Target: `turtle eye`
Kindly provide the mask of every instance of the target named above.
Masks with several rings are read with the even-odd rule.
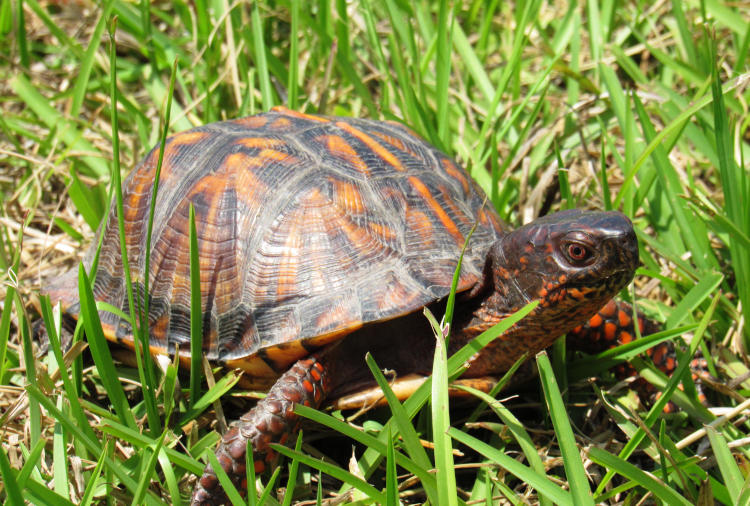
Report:
[[[578,242],[569,242],[564,248],[566,255],[571,262],[575,264],[586,264],[593,256],[593,252],[589,247]]]

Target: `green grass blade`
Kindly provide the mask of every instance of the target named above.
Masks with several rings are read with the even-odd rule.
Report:
[[[457,505],[456,486],[456,480],[452,450],[451,439],[447,432],[450,427],[449,399],[448,388],[447,354],[445,338],[441,327],[437,325],[434,329],[436,341],[432,373],[431,403],[432,435],[434,445],[435,465],[437,472],[438,494],[438,503],[453,506]]]
[[[115,34],[117,27],[117,18],[114,18],[109,26],[110,52],[110,75],[109,87],[111,104],[112,145],[113,153],[112,184],[114,189],[118,231],[122,266],[129,311],[128,320],[135,344],[134,349],[147,412],[149,429],[153,435],[159,433],[160,421],[156,404],[155,393],[157,386],[151,363],[148,326],[141,326],[138,317],[144,307],[146,294],[137,293],[139,300],[135,300],[133,289],[134,285],[129,264],[122,189],[119,144],[117,75]],[[144,278],[149,277],[146,271]]]
[[[437,27],[437,53],[435,66],[436,70],[436,90],[437,114],[438,136],[443,146],[451,145],[449,134],[450,128],[448,92],[450,81],[451,62],[450,53],[452,42],[453,18],[450,14],[450,9],[447,0],[440,0],[438,14]]]
[[[229,371],[211,388],[200,397],[180,418],[178,424],[183,426],[196,417],[213,403],[219,399],[225,394],[230,391],[233,387],[241,378],[242,371]]]
[[[263,27],[260,16],[258,2],[254,2],[251,8],[251,23],[253,38],[254,55],[260,86],[262,101],[262,106],[264,110],[268,110],[274,105],[274,101],[271,89],[270,77],[266,55],[267,50],[265,45]]]
[[[227,474],[221,466],[215,454],[208,450],[206,453],[209,463],[214,470],[220,484],[232,505],[237,505],[245,504],[239,492]]]
[[[4,449],[0,445],[0,476],[2,476],[4,485],[4,490],[6,494],[6,504],[13,506],[22,506],[25,504],[22,496],[21,490],[17,483],[15,474],[10,465],[10,463]]]
[[[137,504],[143,503],[142,502],[147,490],[151,483],[151,477],[153,474],[158,460],[158,456],[163,445],[164,439],[168,433],[166,429],[160,436],[154,444],[150,445],[150,454],[145,461],[135,493],[134,492],[132,503]]]
[[[303,453],[299,452],[278,444],[271,444],[272,448],[279,453],[289,458],[297,459],[301,463],[327,474],[332,477],[341,481],[364,493],[370,499],[382,504],[386,502],[385,495],[362,479],[336,466],[323,461],[312,458]]]
[[[545,496],[554,504],[562,506],[575,504],[570,493],[554,483],[545,476],[538,474],[503,452],[455,428],[451,427],[449,431],[450,436],[498,464],[502,468],[530,485],[541,495]]]
[[[40,464],[40,459],[45,446],[46,440],[40,439],[28,454],[24,451],[25,447],[21,447],[24,452],[25,461],[23,466],[15,478],[18,486],[22,491],[28,479],[33,475],[35,479],[41,476],[39,472]]]
[[[52,401],[37,387],[30,385],[26,387],[30,396],[35,398],[49,412],[51,416],[60,421],[68,432],[79,442],[84,445],[89,452],[95,455],[99,455],[103,452],[99,440],[92,440],[87,437],[75,423],[58,410]],[[137,487],[137,483],[129,475],[127,470],[120,463],[115,462],[108,458],[105,463],[110,471],[121,481],[124,486],[133,492]],[[151,506],[155,506],[161,504],[149,491],[145,498],[145,503]],[[133,427],[132,432],[138,432]]]
[[[101,452],[97,461],[96,465],[89,475],[84,492],[81,497],[80,505],[85,506],[92,504],[95,492],[102,478],[102,472],[105,460],[107,458],[110,442],[107,441],[103,452]]]
[[[299,465],[299,461],[293,458],[289,467],[289,472],[286,489],[282,503],[282,506],[290,506],[293,498]],[[299,453],[302,445],[303,431],[300,430],[297,436],[297,440],[295,444],[295,452]]]
[[[73,98],[70,110],[70,116],[75,118],[79,115],[90,81],[91,73],[104,31],[111,12],[114,1],[109,0],[104,3],[101,15],[91,36],[90,41],[83,58],[80,62],[80,66],[73,90]]]
[[[16,309],[18,317],[18,324],[23,356],[23,365],[26,371],[32,372],[25,375],[28,385],[37,387],[38,383],[36,375],[36,362],[34,354],[28,318],[25,313],[22,301],[16,289],[15,295]],[[41,411],[38,403],[30,399],[29,402],[29,428],[31,445],[35,445],[41,439]]]
[[[141,348],[137,351],[150,350],[150,340],[149,318],[150,312],[150,295],[151,251],[152,243],[153,223],[166,145],[166,140],[169,128],[172,100],[177,69],[177,59],[171,69],[170,81],[160,134],[160,139],[157,163],[155,170],[151,195],[146,233],[143,270],[143,287],[144,295],[142,303],[142,309],[139,315],[140,323],[138,327],[140,331],[137,336]],[[153,435],[158,425],[156,421],[157,413],[156,399],[157,383],[153,362],[150,352],[137,354],[139,374],[144,391],[144,398],[149,418],[149,425]],[[148,46],[152,47],[149,39]]]
[[[343,435],[358,442],[367,447],[369,451],[375,452],[382,457],[388,453],[388,447],[393,445],[396,435],[387,439],[388,431],[393,429],[390,421],[377,438],[353,427],[329,415],[305,406],[297,404],[295,408],[295,413],[330,428]],[[419,477],[427,492],[436,495],[437,487],[434,474],[429,471],[433,468],[431,462],[427,458],[428,466],[418,463],[399,452],[395,452],[396,465]]]
[[[386,465],[386,488],[385,492],[386,500],[386,506],[399,506],[399,494],[398,485],[394,444],[387,444]],[[392,442],[393,440],[390,426],[388,426],[388,441]]]
[[[449,325],[452,323],[455,303],[456,292],[460,276],[463,259],[470,240],[478,225],[478,221],[472,227],[467,235],[461,250],[453,276],[450,290],[446,304],[446,307],[443,321]]]
[[[128,427],[135,428],[136,424],[132,411],[129,406],[122,387],[118,379],[119,376],[113,362],[102,328],[89,279],[82,264],[79,267],[78,283],[79,283],[80,316],[83,321],[92,356],[99,372],[100,377],[115,412],[122,423]]]
[[[514,437],[521,449],[529,464],[530,468],[540,476],[545,475],[546,471],[537,449],[531,437],[522,424],[503,404],[490,395],[476,389],[460,385],[453,387],[466,391],[477,397],[489,406],[492,410],[501,420]],[[549,499],[543,495],[539,497],[539,501],[542,506],[551,506]]]
[[[267,484],[264,488],[260,496],[258,497],[257,504],[264,506],[268,504],[277,504],[275,500],[271,496],[271,492],[275,490],[275,484],[281,471],[281,467],[277,467],[272,474],[272,475]]]
[[[104,156],[99,154],[99,150],[86,140],[75,124],[65,119],[56,109],[49,105],[49,101],[44,96],[40,94],[27,78],[22,75],[18,75],[10,80],[10,85],[13,90],[26,105],[33,110],[37,117],[51,129],[55,129],[60,138],[64,142],[68,149],[77,153],[87,153],[77,157],[89,170],[85,174],[100,179],[105,179],[110,175]],[[98,223],[93,226],[94,230]]]
[[[471,357],[536,308],[539,302],[534,300],[515,313],[481,334],[465,345],[448,359],[447,369],[451,379],[455,379],[465,370],[467,361]],[[431,380],[430,378],[407,399],[403,405],[405,413],[408,418],[415,416],[418,411],[428,400],[431,387]],[[368,449],[359,461],[365,476],[371,475],[384,453]],[[382,433],[378,440],[384,441],[386,435]]]
[[[666,126],[661,129],[648,143],[646,147],[634,163],[632,168],[628,171],[622,185],[622,189],[615,200],[614,207],[617,208],[622,204],[622,198],[627,194],[626,190],[629,185],[633,184],[633,179],[640,168],[651,155],[655,149],[662,145],[668,137],[673,135],[678,131],[683,129],[685,125],[694,115],[713,102],[713,96],[702,96],[686,108]],[[722,94],[726,94],[734,90],[744,82],[742,79],[735,79],[722,87]]]
[[[153,447],[155,441],[150,436],[146,435],[139,431],[123,425],[114,420],[108,419],[104,419],[101,426],[102,431],[106,434],[110,435],[113,439],[127,442],[140,451],[146,448]],[[165,446],[163,450],[171,462],[175,465],[193,474],[200,474],[203,469],[203,465],[183,452]]]
[[[682,377],[689,372],[690,362],[688,358],[694,355],[710,322],[719,300],[719,295],[717,294],[702,319],[690,343],[689,349],[678,358],[678,366],[669,380],[660,397],[651,407],[644,421],[645,427],[651,427],[663,412],[664,408],[679,384]],[[619,454],[619,458],[627,459],[638,446],[645,437],[645,431],[639,430],[625,445]],[[615,471],[609,470],[598,486],[595,495],[600,495],[613,476]]]
[[[61,423],[59,421],[54,424],[53,443],[53,467],[54,491],[63,497],[69,497],[68,465],[67,442],[67,435]],[[57,405],[58,409],[63,410],[63,396],[57,398]]]
[[[589,450],[589,458],[600,465],[635,482],[647,490],[652,493],[666,504],[677,506],[681,505],[686,506],[693,504],[692,502],[687,500],[669,486],[656,478],[652,475],[643,471],[632,464],[593,445]]]
[[[55,20],[51,18],[47,10],[41,6],[36,0],[23,0],[23,4],[29,7],[34,13],[44,24],[53,36],[59,41],[61,46],[66,48],[72,52],[76,58],[80,60],[84,58],[84,54],[80,46],[70,37],[64,31]],[[19,18],[20,22],[19,29],[22,29],[24,18]],[[17,10],[21,11],[24,9],[20,8]],[[19,16],[23,15],[19,11]]]
[[[742,486],[745,481],[732,453],[728,446],[724,435],[716,431],[714,427],[707,425],[705,429],[718,465],[723,478],[723,482],[726,483],[728,491],[732,499],[733,504],[743,504],[739,501],[739,497],[742,492]]]
[[[202,303],[200,281],[200,267],[199,250],[195,220],[195,211],[192,202],[189,208],[190,234],[190,296],[191,308],[190,317],[191,333],[190,350],[191,354],[190,369],[190,407],[194,407],[200,397],[200,389],[203,376],[202,372],[203,340]]]
[[[411,422],[411,416],[404,410],[403,406],[398,400],[381,370],[377,365],[373,357],[368,353],[365,359],[369,368],[382,391],[385,398],[391,410],[392,415],[401,435],[407,452],[412,459],[422,468],[429,469],[434,467],[421,444],[418,436]]]
[[[745,168],[740,168],[733,154],[733,141],[729,131],[729,125],[724,98],[715,58],[711,58],[711,66],[714,124],[720,176],[725,199],[726,215],[746,236],[750,236],[750,214],[748,210],[748,202],[750,198],[750,179]],[[750,320],[750,254],[730,236],[729,243],[731,259],[731,265],[737,279],[737,289],[742,305],[742,311],[746,322]],[[744,343],[750,344],[750,329],[745,325]],[[715,49],[712,43],[711,48],[711,55],[715,54]]]
[[[247,439],[245,461],[247,474],[248,492],[247,497],[248,501],[247,502],[248,506],[256,506],[257,502],[257,493],[255,485],[256,481],[255,462],[253,448],[253,443],[251,439]]]
[[[569,420],[567,411],[559,390],[546,352],[540,352],[536,358],[539,374],[551,420],[553,424],[562,456],[563,462],[574,503],[578,505],[594,504],[593,497],[588,482],[581,458]]]
[[[287,104],[290,109],[294,110],[298,109],[299,80],[299,35],[300,13],[299,15],[300,0],[290,0],[291,4],[290,11],[291,24],[290,25],[290,39],[289,62],[288,67],[289,69],[287,87],[288,96],[287,100]]]

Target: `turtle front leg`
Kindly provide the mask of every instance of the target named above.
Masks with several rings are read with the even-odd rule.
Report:
[[[660,324],[639,314],[635,319],[632,305],[619,301],[611,300],[585,324],[574,329],[568,333],[567,342],[570,348],[590,353],[597,353],[632,341],[636,337],[635,326],[643,337],[661,330]],[[675,344],[671,341],[665,341],[650,348],[645,352],[651,359],[656,367],[670,377],[677,367]],[[642,399],[647,400],[659,395],[655,387],[642,378],[638,378],[632,386]],[[624,362],[616,366],[613,371],[619,379],[637,376],[637,371],[630,363]],[[693,379],[698,380],[701,375],[705,373],[707,368],[705,359],[699,357],[692,360],[690,366]],[[700,401],[706,404],[706,398],[699,382],[696,387]],[[676,411],[677,407],[670,402],[665,408],[666,412]]]
[[[271,443],[284,443],[298,430],[299,418],[293,411],[295,403],[318,408],[329,391],[329,373],[318,357],[313,356],[299,361],[280,377],[265,397],[251,410],[240,418],[223,436],[216,450],[216,455],[222,467],[241,492],[247,491],[246,470],[246,450],[248,441],[252,443],[255,471],[260,473],[273,464],[278,455],[269,447]],[[227,498],[211,465],[207,465],[193,493],[191,505],[215,505],[227,503]]]

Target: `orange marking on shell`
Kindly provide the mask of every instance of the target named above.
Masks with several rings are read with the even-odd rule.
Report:
[[[344,307],[341,305],[333,305],[332,307],[328,307],[316,320],[316,327],[320,329],[327,329],[339,327],[342,322],[347,322],[356,321],[357,318],[349,312],[348,308]]]
[[[237,119],[232,121],[234,123],[245,127],[251,129],[257,129],[261,128],[267,124],[268,120],[268,116],[264,115],[255,115]]]
[[[366,211],[362,196],[356,185],[345,181],[330,179],[331,184],[332,182],[336,202],[346,214],[356,213],[354,214],[361,214]]]
[[[193,145],[198,143],[208,136],[213,135],[209,132],[188,130],[174,135],[171,139],[172,139],[167,149],[168,151],[170,147],[174,147],[184,145]]]
[[[370,171],[368,166],[353,147],[342,137],[338,135],[326,135],[316,138],[325,144],[330,155],[337,157],[352,165],[357,171],[365,175],[369,175]]]
[[[383,141],[391,145],[400,151],[404,152],[408,152],[413,155],[415,154],[412,151],[407,149],[401,139],[388,135],[378,131],[374,131],[370,133]]]
[[[291,164],[298,160],[290,154],[270,148],[265,148],[258,154],[258,158],[262,159],[264,163],[275,162],[281,162]]]
[[[463,245],[464,237],[458,229],[456,225],[441,206],[435,199],[429,190],[419,178],[412,176],[409,179],[409,183],[413,186],[426,202],[441,222],[446,230],[456,241],[458,245]]]
[[[394,240],[397,236],[396,232],[390,227],[386,225],[374,222],[370,222],[372,223],[368,223],[368,227],[373,234],[378,236],[385,241]]]
[[[406,170],[397,157],[396,157],[375,139],[360,130],[349,124],[338,120],[335,125],[337,126],[361,141],[371,149],[379,156],[395,169],[402,172]]]
[[[408,228],[416,233],[420,237],[419,244],[426,248],[430,247],[434,243],[435,237],[433,231],[433,223],[426,214],[421,211],[411,208],[406,209],[406,222]]]
[[[301,224],[295,223],[290,223],[289,229],[286,238],[283,255],[278,258],[276,276],[276,296],[280,299],[296,292],[298,286],[297,281],[297,277],[299,269],[299,259],[302,253],[303,244],[302,241],[302,235],[298,230]]]
[[[464,211],[460,209],[452,195],[452,193],[445,185],[440,185],[439,190],[442,196],[443,207],[449,207],[452,215],[456,217],[464,224],[468,227],[473,226],[477,218],[473,216],[467,216]]]
[[[441,158],[441,162],[446,173],[452,178],[458,181],[461,185],[465,193],[469,193],[470,189],[469,183],[466,177],[466,173],[458,168],[449,158]]]
[[[626,344],[632,342],[633,338],[631,334],[626,331],[624,331],[620,333],[620,343],[622,344]]]
[[[379,309],[384,310],[399,306],[399,305],[408,307],[415,298],[419,296],[418,292],[411,290],[405,285],[395,276],[389,276],[381,281],[387,285],[387,290],[383,290],[381,298],[377,302]]]
[[[312,121],[323,123],[331,122],[328,118],[321,116],[310,115],[300,112],[289,109],[283,106],[276,106],[271,109],[271,111],[287,116]]]
[[[293,124],[289,118],[281,116],[273,120],[266,128],[277,130],[286,130]]]
[[[610,322],[606,322],[604,326],[604,331],[605,339],[608,341],[612,341],[614,340],[616,336],[616,332],[617,328],[615,324]]]
[[[236,144],[241,145],[248,148],[255,149],[263,149],[277,147],[287,144],[283,140],[279,139],[264,137],[244,137],[236,140]]]
[[[622,327],[626,327],[630,324],[632,320],[630,316],[624,311],[620,310],[618,313],[618,321],[620,326]]]

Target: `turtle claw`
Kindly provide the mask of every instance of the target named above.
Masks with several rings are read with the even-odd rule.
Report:
[[[325,398],[328,390],[328,376],[322,363],[314,356],[299,361],[280,377],[265,397],[225,433],[216,450],[216,458],[234,485],[244,496],[247,492],[246,454],[248,442],[252,444],[255,472],[260,473],[274,465],[277,455],[269,446],[273,443],[285,443],[291,434],[297,431],[299,424],[299,418],[294,412],[294,405],[298,403],[317,408]],[[192,506],[209,506],[225,504],[229,501],[214,470],[209,463],[198,481],[191,500]]]

